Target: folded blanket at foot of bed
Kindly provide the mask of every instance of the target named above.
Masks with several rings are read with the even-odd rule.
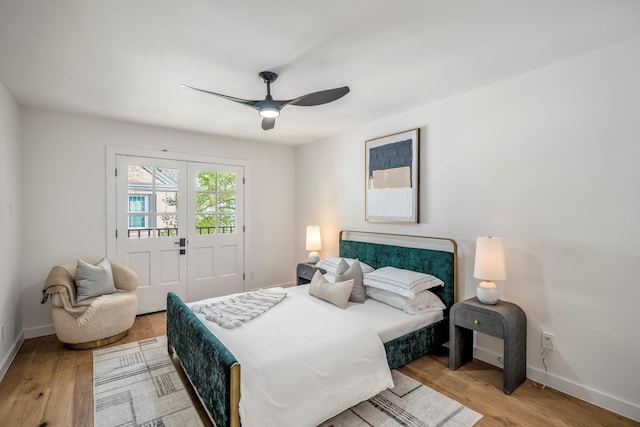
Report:
[[[247,322],[261,315],[282,301],[288,295],[284,291],[264,289],[260,289],[226,299],[205,304],[197,304],[192,306],[192,310],[196,313],[202,313],[208,321],[214,322],[224,328],[230,329],[238,327]]]

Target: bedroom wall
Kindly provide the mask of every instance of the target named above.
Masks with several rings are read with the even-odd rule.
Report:
[[[293,283],[294,240],[293,236],[294,210],[294,149],[289,146],[234,140],[224,137],[185,132],[84,116],[31,109],[23,109],[24,191],[24,246],[22,252],[26,267],[22,274],[25,336],[30,337],[52,332],[51,304],[40,305],[41,289],[51,266],[80,258],[100,257],[106,254],[106,145],[112,145],[242,159],[248,162],[246,193],[246,223],[245,270],[255,272],[255,279],[246,281],[247,289]]]
[[[0,301],[0,324],[4,327],[0,339],[0,379],[2,378],[15,354],[22,339],[22,318],[20,268],[20,249],[22,245],[22,240],[20,232],[22,226],[21,191],[21,177],[22,164],[21,160],[20,111],[19,106],[0,81],[0,228],[1,232],[0,247]]]
[[[343,135],[296,148],[296,156],[296,240],[298,260],[306,257],[303,228],[308,224],[321,224],[324,246],[320,256],[337,255],[337,231],[347,229],[452,237],[459,243],[459,299],[473,298],[478,280],[472,278],[476,236],[497,235],[504,239],[508,279],[502,283],[503,299],[520,305],[528,315],[528,378],[544,381],[540,342],[542,330],[555,333],[557,349],[547,357],[548,385],[640,421],[640,387],[636,373],[640,371],[640,341],[638,337],[640,287],[636,270],[640,262],[639,192],[640,126],[640,39],[634,39],[369,124]],[[364,140],[415,127],[421,128],[420,225],[368,224],[364,220]],[[477,338],[477,357],[497,365],[497,358],[502,352],[502,341],[481,334]]]

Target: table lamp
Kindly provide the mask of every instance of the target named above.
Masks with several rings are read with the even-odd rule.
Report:
[[[307,226],[306,239],[306,250],[311,251],[309,254],[308,261],[309,263],[314,264],[319,261],[319,254],[317,251],[322,249],[321,240],[320,227],[316,225],[314,226]]]
[[[488,236],[488,237],[477,237],[474,271],[474,277],[483,280],[478,286],[476,290],[477,297],[480,302],[486,304],[495,304],[499,301],[500,290],[492,280],[505,280],[506,276],[505,261],[503,247],[501,238]]]

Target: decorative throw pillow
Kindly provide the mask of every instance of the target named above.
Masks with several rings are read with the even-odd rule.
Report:
[[[92,265],[80,259],[77,262],[77,267],[75,280],[77,289],[77,295],[76,300],[81,301],[90,298],[106,294],[110,294],[116,292],[110,262],[105,258],[97,265]]]
[[[336,271],[335,282],[342,282],[352,279],[354,283],[349,300],[358,303],[364,303],[366,298],[366,291],[363,282],[363,273],[359,261],[355,260],[350,266],[343,258],[337,267]]]
[[[354,281],[350,280],[342,282],[329,283],[318,270],[313,275],[309,288],[309,294],[315,297],[322,299],[335,305],[342,309],[346,309],[353,286]]]

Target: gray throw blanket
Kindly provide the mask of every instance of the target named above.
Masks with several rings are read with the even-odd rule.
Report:
[[[196,304],[192,306],[192,311],[196,313],[201,313],[205,315],[205,319],[216,323],[222,327],[228,329],[235,328],[259,316],[283,300],[287,296],[285,291],[266,289],[260,289],[260,290],[248,292],[237,296],[207,304]]]

